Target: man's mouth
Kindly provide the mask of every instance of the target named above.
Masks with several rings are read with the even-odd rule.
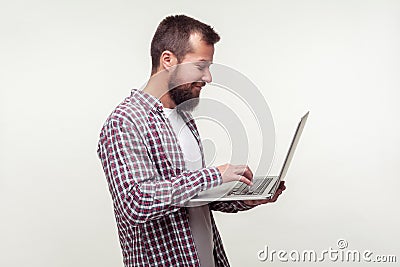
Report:
[[[194,88],[200,91],[205,84],[206,83],[195,83],[194,86]]]

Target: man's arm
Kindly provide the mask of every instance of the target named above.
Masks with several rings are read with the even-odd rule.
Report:
[[[175,177],[170,177],[164,180],[157,172],[157,168],[149,157],[149,153],[157,153],[149,151],[135,126],[131,122],[116,120],[110,120],[104,127],[100,138],[99,153],[108,181],[110,191],[113,197],[114,205],[127,221],[134,225],[146,222],[149,220],[156,219],[176,211],[185,205],[183,204],[191,199],[201,191],[209,189],[222,184],[222,178],[220,173],[216,167],[205,168],[194,171],[185,171]]]

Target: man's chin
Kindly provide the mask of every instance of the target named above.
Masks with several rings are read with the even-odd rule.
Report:
[[[169,94],[171,98],[176,104],[178,109],[185,111],[193,111],[199,103],[200,99],[199,99],[201,88],[200,86],[194,86],[182,85],[169,90]]]
[[[179,110],[191,112],[197,107],[200,101],[200,98],[198,97],[196,97],[179,104],[177,107]]]

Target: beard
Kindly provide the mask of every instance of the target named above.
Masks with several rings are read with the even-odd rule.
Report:
[[[198,105],[200,100],[199,98],[200,92],[194,87],[203,87],[205,84],[205,82],[194,82],[192,83],[188,83],[173,87],[171,86],[172,89],[169,90],[168,93],[171,98],[177,106],[176,108],[184,111],[188,111],[190,112],[194,110]]]

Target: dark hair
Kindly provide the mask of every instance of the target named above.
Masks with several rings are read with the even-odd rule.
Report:
[[[192,48],[189,41],[190,35],[193,33],[198,33],[201,35],[201,39],[210,45],[213,45],[220,40],[220,36],[214,31],[212,27],[197,20],[184,15],[167,16],[159,25],[153,37],[151,44],[152,74],[156,72],[159,65],[160,57],[163,51],[168,50],[172,52],[177,58],[179,63],[183,59],[186,54],[190,52]]]

